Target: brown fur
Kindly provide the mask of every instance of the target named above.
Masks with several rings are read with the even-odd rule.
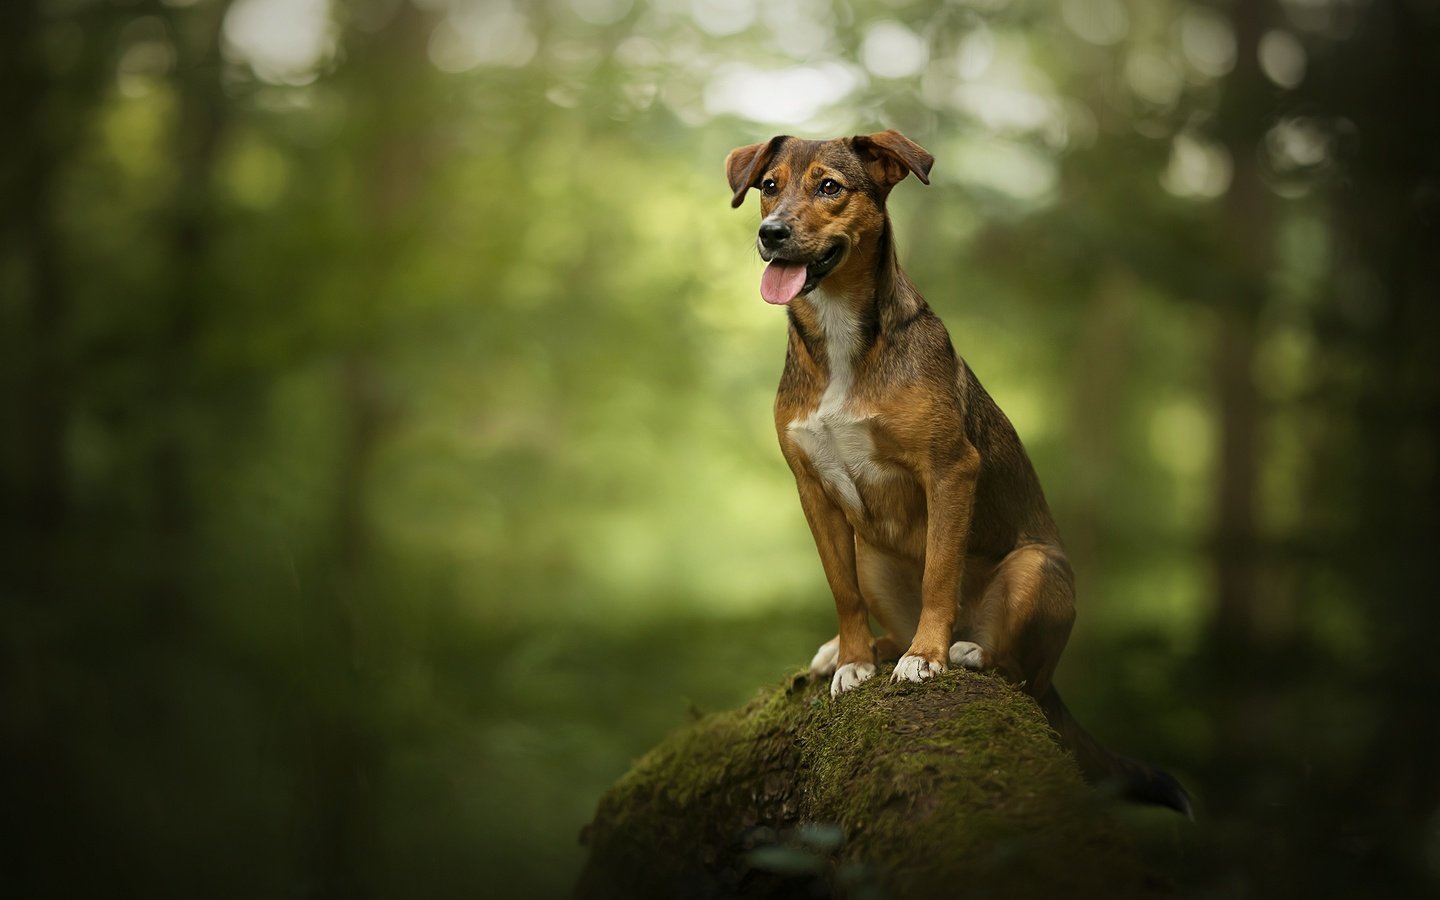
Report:
[[[981,646],[978,668],[994,669],[1039,700],[1068,744],[1079,751],[1095,746],[1066,713],[1050,682],[1074,620],[1073,575],[1032,464],[1013,427],[951,345],[946,329],[897,264],[885,202],[891,189],[911,172],[927,183],[933,157],[896,131],[820,142],[783,136],[732,151],[725,164],[736,207],[751,187],[761,187],[764,222],[784,224],[787,237],[773,247],[761,242],[762,255],[823,268],[833,248],[844,248],[835,267],[788,304],[789,342],[774,412],[782,451],[792,470],[840,620],[837,667],[862,665],[903,653],[911,659],[907,677],[923,678],[947,668],[952,643],[965,640]],[[869,449],[845,458],[855,494],[837,483],[835,460],[815,459],[796,423],[813,422],[832,379],[844,369],[852,377],[843,404],[846,434]],[[828,346],[826,321],[854,323],[851,347]],[[1087,768],[1096,775],[1124,775],[1117,766],[1092,759]],[[1181,808],[1184,801],[1165,796],[1143,798]],[[886,631],[878,641],[871,636],[871,617]]]

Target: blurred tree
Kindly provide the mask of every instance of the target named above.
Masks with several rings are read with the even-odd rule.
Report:
[[[374,590],[376,547],[370,502],[375,457],[401,412],[389,395],[380,357],[385,345],[386,307],[403,301],[400,273],[411,253],[422,222],[434,159],[434,125],[439,114],[423,49],[435,19],[410,4],[398,5],[379,28],[349,30],[341,47],[347,64],[337,80],[352,116],[342,159],[360,188],[348,203],[355,220],[344,255],[333,262],[352,270],[344,279],[347,311],[336,339],[338,428],[328,564],[333,567],[317,600],[328,606],[324,657],[342,666],[330,695],[314,715],[313,764],[316,773],[315,870],[318,893],[329,897],[363,897],[375,894],[382,884],[376,858],[380,836],[376,792],[384,776],[381,740],[368,709],[384,704],[378,686],[384,667],[367,648],[379,620],[373,606],[387,601]]]
[[[157,323],[147,381],[130,401],[151,411],[153,428],[146,454],[150,486],[151,531],[166,561],[157,568],[151,625],[160,640],[184,635],[183,623],[192,613],[187,601],[201,588],[192,581],[191,562],[200,550],[195,540],[200,522],[194,462],[198,454],[197,441],[208,439],[220,425],[211,402],[213,388],[196,353],[206,344],[201,335],[212,326],[214,306],[235,300],[216,268],[211,244],[223,224],[218,208],[217,163],[232,113],[222,91],[221,38],[229,0],[183,9],[162,9],[162,22],[175,56],[170,78],[174,101],[169,144],[175,167],[168,188],[173,193],[154,209],[163,247],[160,265],[169,275],[153,299]]]
[[[5,506],[7,523],[24,522],[40,547],[62,529],[70,506],[66,450],[63,439],[71,392],[71,354],[66,333],[70,313],[56,210],[58,173],[74,152],[111,61],[93,36],[111,26],[108,10],[88,10],[82,20],[88,30],[68,44],[55,40],[34,3],[9,4],[0,17],[0,65],[6,87],[0,95],[0,115],[23,140],[9,142],[5,152],[3,225],[7,320],[15,326],[5,329],[8,380],[19,388],[6,408],[8,433],[15,435],[6,457]]]
[[[1217,602],[1207,645],[1244,658],[1259,644],[1257,577],[1259,483],[1263,457],[1260,399],[1255,382],[1258,333],[1269,293],[1267,274],[1273,266],[1273,197],[1260,175],[1260,147],[1274,117],[1275,92],[1260,70],[1260,40],[1274,21],[1277,8],[1267,1],[1232,4],[1236,65],[1224,81],[1215,129],[1231,162],[1231,175],[1218,224],[1225,238],[1220,247],[1220,295],[1208,299],[1218,310],[1214,360],[1220,439],[1213,546]]]
[[[1368,814],[1329,840],[1351,859],[1396,867],[1421,886],[1438,877],[1436,827],[1440,811],[1440,728],[1424,710],[1440,676],[1440,664],[1428,640],[1440,624],[1434,597],[1440,596],[1440,573],[1431,559],[1440,528],[1440,312],[1435,301],[1440,271],[1440,111],[1427,95],[1440,70],[1432,48],[1440,38],[1440,13],[1420,5],[1396,3],[1370,5],[1351,40],[1335,46],[1317,71],[1313,95],[1329,118],[1328,140],[1343,162],[1334,191],[1332,272],[1316,324],[1327,351],[1319,362],[1318,395],[1333,428],[1319,451],[1329,475],[1316,485],[1324,569],[1338,574],[1357,600],[1363,625],[1346,637],[1359,693],[1378,727],[1362,730],[1347,778],[1327,786],[1330,806],[1362,797]]]

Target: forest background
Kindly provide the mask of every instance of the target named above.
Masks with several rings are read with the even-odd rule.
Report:
[[[1108,744],[1172,768],[1197,795],[1199,824],[1136,815],[1139,839],[1189,896],[1407,895],[1440,890],[1440,652],[1440,102],[1440,4],[1426,0],[794,0],[24,0],[0,7],[0,505],[0,723],[13,895],[276,896],[487,896],[500,884],[563,895],[584,859],[578,836],[603,788],[692,711],[728,708],[801,666],[834,629],[832,605],[771,426],[770,403],[785,344],[784,315],[759,300],[754,205],[732,211],[721,163],[728,149],[781,133],[823,137],[897,127],[936,155],[932,186],[906,181],[891,197],[902,262],[1029,447],[1079,576],[1079,622],[1057,677],[1073,710]]]

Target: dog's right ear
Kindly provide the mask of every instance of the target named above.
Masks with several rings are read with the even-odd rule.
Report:
[[[852,145],[864,161],[871,176],[884,194],[906,177],[912,171],[923,184],[930,184],[928,176],[934,162],[934,157],[901,133],[893,129],[873,134],[854,136],[851,140]]]
[[[732,207],[737,208],[742,204],[746,194],[750,188],[758,186],[758,181],[776,152],[787,136],[780,135],[771,138],[768,142],[739,147],[731,151],[726,158],[726,167],[729,184],[734,192]]]

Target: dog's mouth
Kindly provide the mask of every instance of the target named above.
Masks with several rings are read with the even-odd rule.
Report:
[[[821,280],[837,267],[844,255],[846,242],[838,240],[820,256],[810,261],[792,260],[776,256],[771,257],[761,280],[761,296],[767,303],[783,305],[813,290]]]

